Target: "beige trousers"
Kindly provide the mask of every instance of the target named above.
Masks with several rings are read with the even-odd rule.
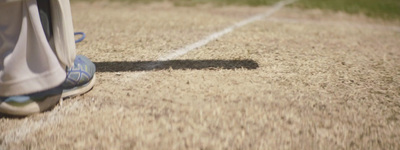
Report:
[[[27,94],[42,91],[56,87],[63,83],[66,77],[65,66],[72,66],[75,58],[75,47],[71,13],[69,0],[51,0],[51,10],[53,34],[53,38],[48,43],[41,23],[36,0],[0,0],[0,96],[4,97]]]

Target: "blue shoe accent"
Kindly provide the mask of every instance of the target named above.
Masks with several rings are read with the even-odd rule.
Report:
[[[78,43],[84,40],[86,36],[87,35],[83,32],[75,32],[74,35],[81,35],[81,38],[75,41],[75,43]]]
[[[43,111],[48,109],[56,105],[60,99],[71,96],[75,95],[82,94],[90,90],[93,86],[95,82],[95,73],[94,75],[96,69],[94,64],[86,57],[81,55],[77,55],[74,62],[74,66],[70,68],[67,68],[67,77],[64,83],[57,87],[49,90],[44,91],[31,94],[17,96],[5,97],[0,97],[0,113],[12,115],[24,116]]]
[[[56,105],[61,98],[62,94],[62,88],[55,88],[41,92],[25,95],[6,97],[0,97],[0,113],[2,113],[10,115],[20,116],[24,116],[40,112],[48,109]]]
[[[65,81],[62,85],[62,86],[64,89],[68,89],[83,85],[89,82],[93,77],[96,70],[95,65],[86,57],[81,55],[77,55],[74,62],[74,66],[70,68],[67,69],[67,77]]]
[[[44,91],[26,95],[15,96],[7,97],[0,97],[0,102],[2,102],[10,104],[16,106],[23,106],[30,103],[30,102],[39,101],[43,101],[48,97],[62,94],[62,88],[57,87],[49,90]]]

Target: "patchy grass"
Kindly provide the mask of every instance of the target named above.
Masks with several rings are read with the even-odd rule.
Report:
[[[301,0],[295,5],[304,8],[317,8],[330,10],[337,11],[343,11],[348,13],[355,14],[361,13],[371,17],[389,19],[400,19],[400,0],[322,0]]]
[[[255,6],[266,5],[270,5],[279,1],[280,0],[171,0],[175,2],[175,4],[182,5],[191,5],[199,3],[205,3],[212,2],[218,5],[233,5],[231,4],[240,5],[248,5]]]
[[[300,0],[293,5],[297,7],[309,9],[319,8],[320,9],[330,10],[337,11],[341,11],[353,14],[357,14],[361,13],[371,17],[389,19],[400,19],[400,0]],[[230,4],[239,5],[246,5],[255,6],[266,5],[270,5],[279,1],[280,0],[173,0],[176,4],[180,5],[184,4],[188,5],[192,5],[198,3],[213,2],[219,5],[232,5]]]
[[[392,20],[400,20],[400,0],[300,0],[292,6],[308,9],[313,9],[317,8],[327,10],[337,11],[341,11],[346,12],[352,14],[364,14],[368,16],[376,18],[380,18]],[[172,2],[179,6],[191,6],[199,4],[209,3],[213,3],[217,5],[248,5],[252,6],[269,5],[275,3],[280,0],[166,0]],[[142,3],[146,3],[160,1],[164,0],[109,0],[112,1],[120,1]],[[71,0],[74,1],[84,1],[82,0]],[[94,0],[83,0],[86,1],[96,1]]]

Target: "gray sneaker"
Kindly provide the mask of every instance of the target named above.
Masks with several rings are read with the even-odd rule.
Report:
[[[67,78],[63,84],[55,88],[48,90],[36,93],[26,95],[6,97],[0,97],[0,113],[17,116],[25,116],[47,110],[55,106],[61,99],[85,93],[92,89],[94,85],[95,81],[95,65],[86,57],[81,55],[77,55],[74,62],[74,66],[67,69]]]

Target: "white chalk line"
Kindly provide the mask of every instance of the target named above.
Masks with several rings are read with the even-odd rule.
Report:
[[[146,67],[149,69],[153,69],[158,66],[162,65],[163,61],[164,61],[176,58],[207,44],[212,41],[226,34],[231,32],[235,29],[270,16],[276,12],[284,7],[284,6],[295,2],[297,0],[284,0],[277,3],[270,9],[267,12],[260,14],[254,16],[239,22],[220,31],[214,33],[197,42],[191,44],[179,49],[174,50],[174,52],[164,56],[158,58],[159,62],[151,64]],[[52,110],[47,116],[35,122],[31,123],[27,121],[24,121],[21,126],[12,130],[7,133],[2,144],[3,145],[13,142],[19,143],[19,142],[24,140],[29,134],[35,132],[35,131],[57,123],[61,121],[64,116],[59,113],[61,108],[56,110]],[[79,105],[77,101],[68,107],[64,107],[67,111],[75,108]],[[137,79],[146,74],[146,72],[140,72],[135,75],[132,79]]]
[[[12,130],[8,132],[8,134],[4,137],[2,145],[4,145],[13,142],[19,143],[20,141],[24,140],[27,135],[41,128],[46,127],[62,120],[63,116],[59,114],[61,107],[56,107],[48,113],[46,117],[42,118],[39,120],[34,122],[30,122],[28,118],[25,118],[25,119],[20,127]],[[77,102],[75,102],[68,106],[68,110],[76,109],[77,108],[82,106]]]
[[[186,46],[180,49],[175,50],[175,52],[165,56],[159,58],[158,60],[163,61],[175,58],[185,54],[199,47],[203,46],[212,41],[226,34],[231,32],[235,29],[243,26],[258,20],[260,20],[267,17],[271,15],[285,6],[285,5],[290,4],[296,1],[297,0],[285,0],[279,2],[273,6],[270,10],[265,13],[254,16],[239,22],[222,30],[218,32],[216,32],[197,42]]]
[[[222,36],[233,31],[235,29],[243,26],[248,24],[262,19],[270,16],[277,11],[283,8],[284,6],[295,2],[297,0],[283,0],[285,1],[281,1],[274,5],[271,9],[264,13],[256,15],[247,19],[241,21],[220,31],[214,33],[197,42],[194,43],[186,46],[182,48],[174,50],[174,52],[165,56],[159,57],[158,60],[159,62],[148,65],[147,68],[152,69],[162,64],[163,62],[161,61],[165,61],[176,58],[205,45],[212,41],[217,39]],[[143,75],[145,73],[140,73],[139,76]]]

